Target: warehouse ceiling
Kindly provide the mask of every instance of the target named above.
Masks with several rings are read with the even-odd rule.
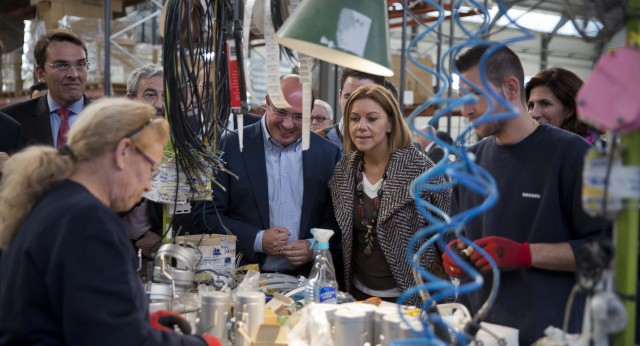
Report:
[[[540,28],[538,24],[529,25],[529,29],[554,35],[558,33],[580,36],[587,42],[605,42],[624,26],[627,0],[503,0],[502,3],[506,11],[514,11],[520,13],[517,18],[511,15],[518,23],[539,20],[543,14],[554,15],[557,19],[553,28]],[[434,7],[423,1],[415,0],[404,0],[413,14],[413,18],[408,18],[408,26],[417,25],[416,17],[425,22],[432,22],[437,18],[432,15],[435,11]],[[386,0],[389,8],[390,27],[397,27],[401,25],[401,18],[403,14],[401,2],[397,0]],[[494,1],[479,2],[486,5],[493,17],[491,27],[499,26],[500,22],[505,22],[505,18],[498,9],[498,2]],[[474,16],[481,13],[477,9],[470,7],[471,2],[463,2],[458,13],[460,17]],[[443,7],[448,14],[451,6],[449,2],[444,1]]]
[[[3,43],[5,47],[5,51],[10,52],[20,47],[23,41],[23,37],[22,33],[24,29],[24,25],[22,21],[26,19],[31,19],[35,17],[35,7],[29,6],[30,0],[4,0],[0,2],[0,39]]]
[[[36,18],[36,7],[31,5],[31,0],[0,0],[0,39],[4,44],[6,52],[10,52],[20,48],[23,42],[24,21]],[[136,5],[145,2],[145,0],[123,0],[124,6]]]
[[[594,40],[609,36],[618,29],[623,20],[620,14],[624,14],[624,6],[627,2],[623,0],[507,0],[503,1],[505,8],[534,13],[547,13],[559,16],[555,26],[539,32],[544,32],[549,38],[565,32],[561,27],[573,29],[574,23],[572,19],[588,16],[595,17],[600,17],[602,22],[605,22],[607,30],[597,30],[591,33]],[[24,20],[33,19],[36,15],[35,6],[30,5],[31,0],[0,0],[0,38],[4,43],[6,52],[14,51],[21,48],[23,41]],[[423,21],[427,22],[433,19],[434,8],[422,1],[410,0],[399,1],[395,0],[387,0],[389,8],[390,27],[394,28],[400,26],[403,12],[400,3],[405,2],[412,12]],[[459,12],[460,16],[472,18],[479,12],[474,9],[470,8]],[[124,5],[128,6],[145,3],[145,0],[124,0]],[[504,21],[504,17],[497,15],[492,19],[492,25],[500,27],[500,21]],[[414,26],[418,23],[410,17],[407,25]],[[443,0],[445,9],[449,10],[450,2]],[[492,1],[485,2],[495,9],[497,5]],[[595,9],[596,12],[588,13],[584,8]],[[306,0],[310,1],[322,1],[320,0]],[[539,30],[535,27],[531,30]],[[531,43],[537,46],[539,43]]]

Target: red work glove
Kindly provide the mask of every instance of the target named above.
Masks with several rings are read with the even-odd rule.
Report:
[[[447,274],[453,277],[460,278],[466,276],[462,269],[458,264],[457,260],[455,260],[444,251],[442,258],[444,269]],[[459,255],[462,259],[468,261],[468,257],[460,250],[465,247],[465,244],[458,239],[456,239],[452,241],[446,246],[452,251]]]
[[[159,310],[154,312],[150,315],[150,323],[152,328],[162,331],[169,331],[173,332],[176,326],[186,335],[191,334],[191,327],[188,321],[183,318],[180,314],[171,311],[163,310]]]
[[[473,242],[484,249],[493,259],[501,270],[507,270],[521,268],[527,268],[531,267],[532,259],[529,244],[528,242],[520,243],[506,238],[494,236],[484,237]],[[483,271],[490,271],[491,267],[487,259],[475,250],[471,256],[471,260],[477,268]]]
[[[215,337],[208,334],[204,334],[203,337],[207,343],[207,346],[223,346],[221,342]]]

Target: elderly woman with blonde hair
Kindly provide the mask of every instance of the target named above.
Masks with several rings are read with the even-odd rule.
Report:
[[[171,331],[164,321],[171,320],[173,324],[181,324],[176,314],[162,311],[149,316],[146,294],[137,274],[135,255],[123,225],[117,213],[132,208],[151,187],[150,180],[163,156],[163,149],[169,134],[167,120],[155,117],[155,109],[148,104],[124,99],[102,99],[85,108],[69,133],[67,144],[57,150],[47,146],[32,146],[13,156],[6,162],[0,187],[0,244],[3,251],[0,265],[0,344],[145,345],[215,345],[220,343],[211,336],[180,335]]]
[[[374,295],[388,301],[394,301],[409,288],[416,285],[406,250],[410,237],[429,224],[419,212],[410,190],[411,182],[435,165],[413,145],[411,132],[403,118],[398,103],[389,91],[381,86],[372,84],[359,87],[347,100],[343,120],[345,125],[344,150],[346,154],[336,166],[330,184],[336,219],[341,229],[344,261],[345,289],[360,301]],[[420,265],[438,276],[444,277],[440,256],[435,246],[430,246],[419,259]],[[449,209],[451,189],[443,189],[439,191],[421,191],[423,199],[447,213]],[[446,183],[443,175],[430,179],[429,184],[440,185]],[[406,302],[413,304],[419,301],[415,294]]]

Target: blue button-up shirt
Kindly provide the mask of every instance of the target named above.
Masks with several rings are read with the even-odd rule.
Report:
[[[62,120],[60,116],[56,113],[58,109],[62,108],[47,92],[47,96],[46,94],[49,110],[50,122],[51,126],[53,143],[51,144],[55,147],[57,147],[57,137]],[[68,120],[69,124],[69,128],[71,128],[77,119],[79,113],[83,110],[84,104],[84,96],[67,108],[70,111]]]
[[[286,227],[290,234],[288,242],[299,240],[303,194],[304,190],[301,139],[285,147],[272,138],[266,126],[266,117],[261,120],[263,131],[266,167],[267,171],[270,227],[279,226]],[[267,256],[261,269],[268,271],[292,270],[296,268],[283,256]],[[254,244],[254,250],[262,253],[262,241],[264,229],[257,234]]]

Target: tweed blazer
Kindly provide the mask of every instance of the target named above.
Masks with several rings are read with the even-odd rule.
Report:
[[[412,146],[397,150],[390,156],[377,225],[377,236],[398,288],[404,291],[415,285],[412,269],[407,256],[406,247],[412,235],[428,224],[417,209],[410,190],[411,181],[434,166],[433,162]],[[344,261],[346,291],[352,290],[353,274],[352,262],[353,240],[353,223],[357,169],[362,156],[360,152],[347,153],[337,165],[332,178],[329,183],[337,223],[341,229]],[[422,267],[444,278],[440,255],[435,246],[432,246],[423,253],[420,262]],[[434,192],[423,192],[424,199],[448,214],[451,195],[451,189]],[[446,181],[442,175],[431,180],[432,184],[442,184]],[[405,302],[415,305],[418,301],[417,295]],[[421,246],[426,240],[421,240],[416,246]]]

